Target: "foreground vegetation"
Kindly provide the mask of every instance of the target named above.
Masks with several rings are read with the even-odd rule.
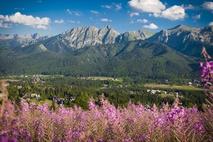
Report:
[[[89,105],[89,109],[85,111],[78,107],[74,107],[70,108],[60,107],[55,110],[53,110],[46,105],[42,105],[30,104],[23,100],[20,108],[16,108],[16,105],[12,104],[8,101],[1,108],[0,124],[1,140],[10,141],[51,141],[55,142],[60,141],[92,141],[113,141],[117,142],[119,141],[130,142],[137,141],[135,142],[152,141],[194,141],[212,141],[212,134],[213,108],[206,109],[204,113],[199,111],[195,107],[191,108],[186,108],[179,106],[177,100],[173,106],[164,105],[163,107],[159,108],[155,106],[148,108],[141,105],[135,105],[130,103],[126,108],[117,108],[109,103],[108,101],[102,99],[98,105],[94,101],[90,101]]]

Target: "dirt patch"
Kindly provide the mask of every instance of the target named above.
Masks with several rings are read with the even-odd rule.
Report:
[[[7,100],[8,96],[8,91],[7,86],[9,85],[7,81],[5,80],[0,80],[0,91],[1,89],[0,93],[1,91],[0,95],[0,99],[2,99]]]

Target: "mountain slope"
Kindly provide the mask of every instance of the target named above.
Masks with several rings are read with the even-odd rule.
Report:
[[[184,77],[189,78],[190,74],[194,76],[193,72],[196,70],[193,66],[195,62],[182,54],[177,52],[169,47],[159,43],[157,44],[139,41],[135,41],[128,44],[125,48],[121,54],[119,54],[115,57],[115,61],[113,61],[114,70],[119,74],[138,77],[138,75],[146,77],[155,79],[158,78],[173,78],[177,77],[184,78]]]
[[[9,51],[10,56],[6,55],[5,60],[1,54],[0,55],[1,59],[0,66],[1,73],[5,72],[9,74],[41,74],[39,73],[48,74],[62,74],[78,76],[87,76],[91,75],[106,76],[125,76],[141,78],[154,78],[152,79],[160,78],[164,79],[173,78],[189,78],[194,77],[194,72],[196,69],[192,66],[195,62],[182,54],[162,44],[151,43],[140,40],[134,41],[123,44],[112,44],[96,46],[81,48],[77,50],[64,53],[59,53],[51,51],[39,52],[34,54],[30,54],[26,52],[17,54]],[[13,60],[13,64],[8,66],[8,58]]]
[[[152,42],[158,42],[163,43],[175,49],[176,50],[181,52],[187,55],[196,57],[200,57],[200,52],[201,54],[202,47],[206,47],[208,51],[212,56],[213,54],[213,27],[209,26],[202,29],[196,28],[191,27],[183,25],[179,25],[175,27],[167,30],[163,30],[149,38],[148,40]]]

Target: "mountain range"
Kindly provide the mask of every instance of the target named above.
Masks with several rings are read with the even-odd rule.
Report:
[[[142,30],[120,33],[108,26],[100,29],[92,26],[90,27],[77,27],[55,36],[49,37],[36,34],[26,36],[14,35],[6,35],[0,34],[0,75],[13,74],[60,74],[78,76],[87,76],[91,75],[98,76],[126,76],[140,78],[167,79],[172,78],[193,78],[197,76],[198,72],[198,60],[202,60],[200,55],[202,47],[205,46],[210,55],[213,55],[213,26],[209,26],[202,28],[196,28],[183,25],[179,25],[175,27],[155,33],[144,30]]]

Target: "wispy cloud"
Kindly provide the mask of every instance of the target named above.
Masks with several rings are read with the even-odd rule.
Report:
[[[35,16],[22,14],[19,12],[14,13],[16,14],[10,15],[0,15],[0,27],[5,28],[6,28],[13,24],[19,24],[28,26],[39,29],[47,29],[51,21],[50,18],[46,17],[41,17],[43,18],[37,17],[33,17]]]
[[[130,17],[139,16],[140,15],[139,12],[131,12],[129,15]]]
[[[191,10],[196,8],[191,4],[187,4],[189,5],[182,5],[182,7],[186,10]]]
[[[146,19],[137,19],[136,22],[139,23],[148,23],[148,20]]]
[[[66,9],[66,12],[71,15],[77,16],[81,16],[81,13],[79,11],[69,10],[71,9]]]
[[[106,5],[101,5],[102,8],[111,9],[117,10],[118,11],[122,9],[122,4],[120,3],[114,3]]]
[[[199,14],[192,17],[194,20],[197,20],[201,18],[201,14]]]
[[[171,20],[177,20],[185,18],[186,15],[184,7],[180,6],[174,5],[168,8],[166,8],[166,4],[165,6],[160,0],[131,0],[128,2],[130,6],[131,7],[140,11],[143,12],[149,13],[155,16],[156,17],[160,17]]]
[[[99,21],[104,22],[109,22],[107,23],[112,22],[112,20],[107,18],[101,18],[101,20]]]
[[[55,20],[54,23],[59,24],[63,24],[64,22],[64,20],[62,19],[58,19],[60,20]]]
[[[24,11],[25,9],[26,8],[17,7],[13,9],[19,11]]]
[[[110,5],[101,5],[102,8],[111,9],[113,7]]]
[[[213,26],[213,21],[209,23],[209,26]]]
[[[146,19],[144,17],[143,19],[139,19],[133,20],[130,21],[131,24],[139,23],[142,24],[146,24],[150,22]]]
[[[44,0],[38,0],[35,2],[39,3],[43,3]]]
[[[114,4],[116,10],[121,10],[122,8],[122,4],[120,3],[116,4]]]
[[[98,11],[94,10],[90,10],[91,13],[96,15],[100,14]]]
[[[68,23],[75,24],[80,24],[80,21],[70,20],[68,20]]]
[[[151,24],[144,25],[143,27],[148,29],[152,29],[153,30],[158,29],[158,26],[155,24],[153,23],[149,23]]]

